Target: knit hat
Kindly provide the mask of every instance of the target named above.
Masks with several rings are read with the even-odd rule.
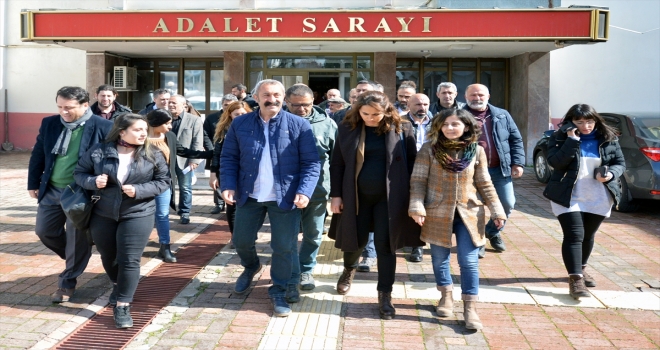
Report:
[[[157,109],[148,113],[146,117],[149,125],[152,127],[157,127],[162,125],[172,120],[172,116],[168,110],[162,109]]]

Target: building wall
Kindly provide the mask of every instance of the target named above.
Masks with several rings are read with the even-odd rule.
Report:
[[[630,112],[639,111],[660,112],[660,30],[639,34],[611,27],[609,27],[610,38],[607,43],[592,45],[575,45],[551,52],[550,69],[550,108],[553,121],[559,121],[572,104],[583,103],[592,105],[599,112]],[[642,32],[660,27],[660,0],[579,0],[570,3],[610,7],[611,12],[610,25]]]

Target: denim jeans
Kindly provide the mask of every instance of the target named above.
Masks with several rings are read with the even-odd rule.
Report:
[[[374,243],[374,232],[370,232],[367,244],[362,252],[361,256],[364,258],[376,258],[377,254],[376,253],[376,249]]]
[[[155,217],[155,222],[160,244],[170,244],[170,225],[169,218],[171,193],[171,189],[169,187],[166,191],[160,194],[155,197],[156,208]]]
[[[235,224],[233,238],[234,247],[241,260],[241,265],[248,269],[256,269],[260,263],[255,246],[255,242],[258,236],[258,231],[262,226],[267,213],[269,218],[271,227],[271,240],[270,245],[272,250],[271,267],[270,273],[273,284],[268,291],[270,297],[284,296],[286,292],[286,285],[291,278],[292,266],[292,247],[297,240],[301,219],[301,209],[285,210],[279,208],[276,201],[258,202],[254,198],[249,198],[243,206],[239,206],[236,210]]]
[[[455,212],[455,217],[453,223],[453,231],[456,237],[458,262],[460,269],[460,277],[462,294],[473,295],[478,295],[479,287],[479,272],[478,267],[479,263],[478,254],[479,248],[473,244],[470,234],[459,215]],[[446,286],[452,284],[452,279],[450,271],[450,254],[451,249],[444,247],[431,244],[431,250],[432,264],[437,286]]]
[[[299,251],[296,238],[293,242],[292,249],[292,272],[289,284],[298,285],[301,273],[311,273],[317,263],[316,258],[321,244],[323,232],[326,213],[327,200],[319,201],[310,202],[307,207],[303,209],[301,214],[302,220],[303,239]]]
[[[491,179],[503,208],[508,219],[514,207],[515,203],[515,196],[512,179],[510,176],[503,176],[502,172],[500,167],[493,167],[488,169]],[[492,219],[488,221],[485,230],[486,234],[486,238],[491,238],[500,234],[500,233],[504,228],[504,224],[499,230],[495,225]]]
[[[175,166],[176,175],[179,188],[179,199],[177,215],[189,214],[191,209],[192,203],[192,186],[193,170],[184,175],[181,168],[180,170],[178,166]]]

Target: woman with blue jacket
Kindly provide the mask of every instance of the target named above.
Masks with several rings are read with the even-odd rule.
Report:
[[[140,276],[140,265],[141,257],[154,225],[154,215],[156,208],[154,197],[168,189],[170,185],[168,166],[163,153],[149,143],[146,117],[135,114],[125,114],[118,117],[104,143],[99,143],[86,152],[79,161],[74,173],[76,183],[87,190],[94,191],[100,198],[94,206],[90,222],[90,232],[100,254],[104,269],[114,285],[109,304],[114,304],[114,319],[117,328],[128,328],[133,326],[130,307]]]
[[[576,299],[590,295],[586,287],[595,287],[595,280],[586,271],[587,262],[592,251],[596,232],[605,218],[610,216],[612,205],[618,205],[621,194],[619,178],[625,170],[624,158],[616,136],[616,130],[606,124],[603,119],[591,106],[584,104],[576,104],[569,109],[562,121],[560,130],[554,132],[548,142],[548,162],[554,169],[549,182],[544,192],[544,196],[551,200],[552,211],[557,217],[563,230],[562,256],[569,275],[569,294]]]

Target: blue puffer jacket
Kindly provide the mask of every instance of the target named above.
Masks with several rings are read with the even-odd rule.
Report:
[[[498,155],[500,159],[500,166],[503,176],[511,176],[511,165],[525,166],[525,160],[524,147],[522,137],[518,128],[510,114],[505,110],[489,104],[488,105],[493,121],[493,137]],[[464,109],[469,110],[468,105],[464,105]]]
[[[286,211],[296,208],[293,202],[297,193],[303,194],[311,199],[320,174],[320,163],[313,132],[308,121],[300,117],[281,110],[276,117],[272,118],[268,124],[269,130],[269,143],[273,174],[259,174],[263,176],[273,176],[278,206]],[[234,198],[238,206],[243,206],[254,189],[254,183],[259,171],[259,165],[265,141],[263,128],[264,123],[259,115],[259,110],[239,117],[232,122],[224,141],[220,166],[220,182],[222,191],[229,190],[235,190]]]

